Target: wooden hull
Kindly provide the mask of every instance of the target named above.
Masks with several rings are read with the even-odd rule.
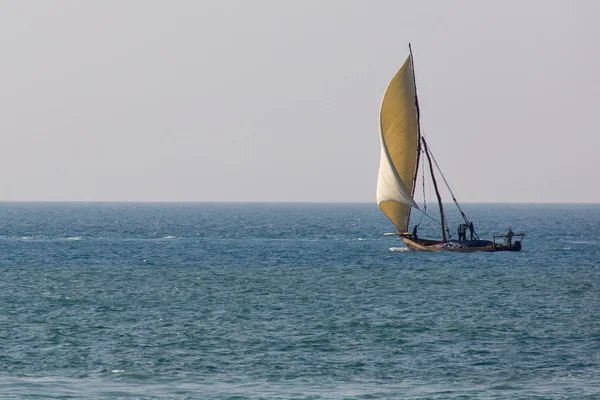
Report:
[[[508,251],[521,251],[521,242],[519,241],[515,242],[511,247],[505,245],[489,242],[483,245],[464,247],[452,247],[444,246],[444,242],[434,240],[422,239],[412,240],[411,238],[403,236],[402,239],[409,249],[415,251],[431,251],[435,252],[440,251],[465,252],[485,252]],[[462,243],[469,244],[469,240],[465,242],[455,242],[459,245]]]

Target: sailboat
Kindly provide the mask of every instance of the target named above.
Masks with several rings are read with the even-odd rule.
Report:
[[[413,62],[412,48],[409,43],[409,56],[390,82],[383,96],[379,115],[380,130],[381,156],[377,187],[377,203],[383,213],[387,216],[397,229],[397,233],[409,249],[417,251],[443,251],[468,252],[484,251],[488,252],[501,251],[520,251],[524,234],[514,234],[510,228],[507,234],[493,236],[491,240],[481,240],[475,231],[473,224],[467,217],[450,188],[421,132],[420,113]],[[429,172],[439,207],[439,221],[441,232],[441,239],[426,239],[419,237],[417,230],[418,224],[409,232],[409,225],[412,209],[418,210],[431,218],[425,210],[421,210],[414,199],[420,164],[425,178],[425,167]],[[452,239],[436,177],[436,169],[446,185],[462,219],[459,228],[459,240]],[[470,240],[466,239],[466,232],[470,233]]]

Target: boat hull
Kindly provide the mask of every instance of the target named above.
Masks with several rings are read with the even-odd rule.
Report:
[[[447,242],[425,239],[414,239],[402,236],[402,239],[409,249],[415,251],[423,251],[436,252],[441,251],[464,252],[485,252],[508,251],[521,251],[521,242],[517,241],[509,247],[509,246],[487,241],[466,241],[462,242],[454,241]],[[452,244],[457,244],[453,248]]]

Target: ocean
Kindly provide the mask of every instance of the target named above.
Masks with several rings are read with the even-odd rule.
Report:
[[[511,230],[526,234],[521,252],[477,253],[421,253],[408,251],[397,237],[382,235],[395,229],[374,204],[112,203],[0,203],[0,399],[515,399],[600,399],[600,205],[546,204],[463,204],[479,235],[485,238]],[[440,237],[436,225],[427,226],[425,218],[419,235]],[[455,232],[456,213],[449,215]]]

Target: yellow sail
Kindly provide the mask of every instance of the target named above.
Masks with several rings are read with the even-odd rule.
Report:
[[[377,202],[380,208],[400,232],[407,232],[411,207],[418,208],[412,197],[414,178],[416,172],[419,136],[415,96],[414,73],[410,55],[387,87],[381,104],[380,117],[380,129],[381,157],[377,188]]]

